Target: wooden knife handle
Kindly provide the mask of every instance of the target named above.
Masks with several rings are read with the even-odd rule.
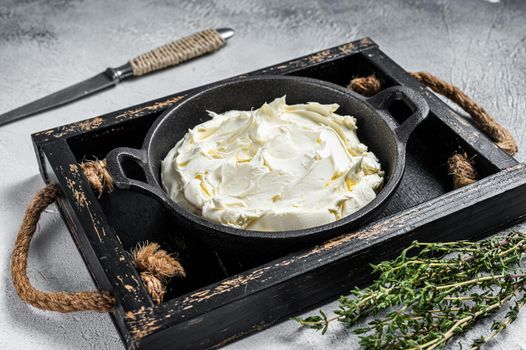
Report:
[[[164,45],[140,55],[129,61],[134,76],[141,76],[159,70],[182,63],[186,61],[214,51],[225,45],[225,41],[216,29],[208,29],[203,31],[187,36]]]

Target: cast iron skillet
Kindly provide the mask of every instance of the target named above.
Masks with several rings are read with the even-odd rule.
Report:
[[[427,116],[429,109],[426,102],[421,95],[406,87],[391,87],[370,98],[366,98],[334,84],[309,78],[286,76],[260,76],[222,82],[203,90],[164,112],[151,127],[140,150],[124,147],[115,149],[107,155],[107,163],[115,185],[119,188],[142,192],[157,199],[167,208],[181,229],[197,236],[199,240],[218,249],[239,250],[256,252],[262,248],[280,251],[317,243],[345,232],[365,223],[379,213],[399,184],[405,167],[405,149],[408,138],[417,125]],[[384,187],[373,201],[355,213],[335,222],[307,229],[278,232],[265,232],[237,229],[210,222],[183,209],[168,197],[161,184],[160,177],[160,165],[166,154],[185,134],[190,128],[209,119],[207,110],[219,113],[234,109],[241,110],[250,110],[285,94],[288,104],[305,103],[311,101],[327,104],[336,103],[341,106],[336,112],[342,115],[349,114],[357,118],[359,139],[379,158],[386,175]],[[412,115],[399,126],[387,111],[391,103],[398,100],[402,101],[412,110]],[[127,177],[125,162],[136,162],[144,172],[145,182]]]

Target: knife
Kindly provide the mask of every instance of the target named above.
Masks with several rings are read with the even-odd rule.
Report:
[[[71,102],[110,87],[114,86],[123,80],[132,77],[137,77],[172,66],[205,54],[215,51],[225,45],[225,40],[234,35],[234,30],[229,28],[221,28],[217,29],[208,29],[174,41],[164,45],[138,56],[121,66],[114,68],[108,68],[100,74],[25,105],[0,115],[0,126]]]

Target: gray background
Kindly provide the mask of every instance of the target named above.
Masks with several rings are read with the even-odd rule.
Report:
[[[73,122],[303,55],[365,36],[372,37],[386,53],[408,70],[425,69],[458,85],[482,104],[514,133],[521,150],[517,156],[520,161],[526,161],[526,128],[523,121],[526,111],[526,2],[473,0],[461,1],[262,1],[240,0],[207,2],[191,1],[147,1],[131,0],[122,2],[67,0],[0,0],[0,113],[88,77],[111,65],[118,65],[137,54],[185,34],[209,27],[231,26],[238,31],[227,47],[215,54],[182,66],[136,80],[62,108],[0,128],[0,220],[2,224],[0,246],[0,349],[123,349],[108,315],[89,313],[63,315],[43,312],[27,306],[17,299],[10,282],[9,271],[10,252],[25,206],[34,192],[43,186],[30,140],[30,133]],[[53,290],[75,290],[92,289],[93,285],[80,257],[56,209],[52,206],[43,217],[31,250],[30,275],[37,287]],[[299,331],[293,322],[288,321],[230,345],[228,349],[355,348],[358,340],[337,326],[323,337],[309,331]],[[491,347],[505,349],[519,349],[525,347],[526,312]],[[469,335],[469,340],[485,329],[480,327]],[[337,303],[331,303],[323,309],[332,310]]]

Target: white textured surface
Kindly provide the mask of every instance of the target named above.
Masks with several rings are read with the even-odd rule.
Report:
[[[519,161],[526,160],[526,130],[524,119],[526,112],[526,3],[521,1],[416,1],[298,1],[294,2],[237,0],[209,2],[187,1],[149,1],[131,0],[122,2],[49,0],[0,1],[0,113],[95,74],[110,65],[119,65],[136,54],[172,39],[207,27],[232,26],[238,32],[226,48],[215,54],[182,66],[136,80],[62,108],[0,128],[0,221],[2,225],[0,251],[0,349],[124,349],[108,316],[92,313],[65,315],[41,312],[25,305],[15,295],[10,282],[9,263],[10,250],[25,206],[34,192],[42,186],[30,138],[30,133],[107,112],[306,54],[364,36],[372,37],[384,51],[407,69],[426,69],[458,85],[478,100],[513,132],[520,145]],[[38,287],[56,290],[79,290],[94,287],[64,224],[52,207],[44,216],[31,250],[30,275]],[[293,321],[284,323],[230,345],[228,349],[356,348],[356,338],[337,328],[322,337],[310,331],[298,331]],[[491,346],[497,349],[522,349],[526,341],[526,313]],[[478,328],[470,335],[470,339],[485,329]],[[330,310],[337,304],[331,303],[324,308]]]

